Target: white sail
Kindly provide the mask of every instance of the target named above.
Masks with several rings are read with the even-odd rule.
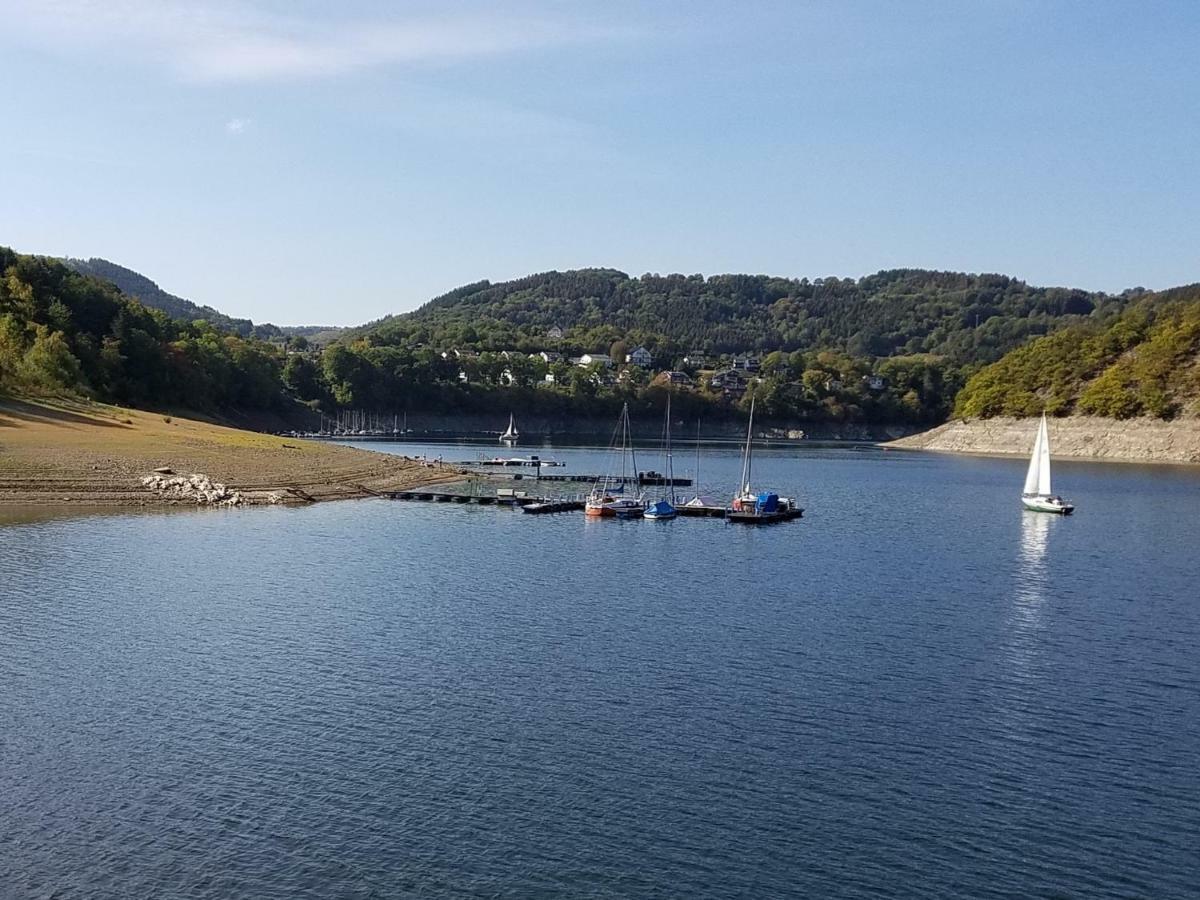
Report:
[[[1044,412],[1040,424],[1038,441],[1039,457],[1037,491],[1039,495],[1048,496],[1052,495],[1051,482],[1050,447],[1048,433],[1047,421]]]
[[[1052,492],[1051,487],[1050,452],[1047,422],[1044,413],[1039,424],[1023,490],[1024,495],[1050,496]]]
[[[1024,484],[1023,494],[1028,495],[1037,494],[1039,485],[1041,462],[1042,433],[1041,426],[1039,425]]]

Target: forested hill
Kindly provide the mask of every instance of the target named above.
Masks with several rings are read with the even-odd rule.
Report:
[[[954,412],[959,417],[1028,416],[1045,411],[1054,415],[1077,413],[1118,418],[1149,416],[1165,419],[1200,415],[1200,283],[1146,296],[1106,322],[1090,322],[1073,325],[1021,347],[972,376],[958,396]]]
[[[605,351],[615,339],[671,354],[696,350],[714,353],[832,348],[860,358],[927,353],[939,354],[958,364],[991,362],[1032,336],[1043,335],[1064,322],[1120,306],[1121,299],[1076,289],[1034,287],[1009,277],[907,269],[886,271],[859,279],[792,279],[760,275],[645,275],[633,278],[611,268],[542,273],[496,285],[486,281],[460,287],[408,314],[386,318],[363,329],[373,342],[487,349],[547,349],[547,333],[556,326],[564,331],[564,349]]]
[[[81,274],[48,257],[22,255],[0,246],[0,393],[80,394],[131,406],[172,407],[219,412],[274,408],[286,403],[281,376],[284,358],[281,348],[223,331],[206,321],[182,322],[126,296],[109,281]]]
[[[278,326],[268,323],[256,324],[250,319],[230,317],[209,306],[202,306],[167,292],[152,280],[137,272],[101,258],[78,259],[66,258],[61,261],[74,271],[106,280],[114,284],[126,295],[137,298],[146,306],[161,310],[172,318],[187,322],[204,320],[218,328],[236,333],[244,337],[252,336],[265,340],[296,336],[312,337],[318,335],[333,337],[342,330],[325,326]]]

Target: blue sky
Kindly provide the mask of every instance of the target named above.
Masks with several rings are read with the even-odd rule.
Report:
[[[107,258],[143,272],[173,292],[233,314],[277,322],[353,324],[410,308],[462,283],[585,266],[612,266],[628,272],[757,272],[793,276],[858,276],[906,266],[1008,273],[1028,281],[1116,291],[1136,285],[1158,288],[1200,280],[1200,4],[1193,2],[1070,2],[1010,0],[757,2],[328,3],[219,0],[0,0],[0,73],[4,113],[0,144],[0,242],[24,252]]]

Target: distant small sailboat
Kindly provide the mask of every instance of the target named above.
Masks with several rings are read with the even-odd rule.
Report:
[[[677,517],[671,445],[670,394],[668,393],[666,406],[664,430],[665,480],[665,489],[659,499],[646,508],[643,516],[648,519],[661,520],[671,520]]]
[[[692,515],[697,514],[701,511],[707,515],[724,515],[724,505],[717,500],[702,493],[700,489],[701,435],[701,423],[698,416],[696,431],[696,461],[693,481],[696,493],[682,505],[686,514]]]
[[[500,442],[508,444],[516,443],[519,438],[519,432],[515,424],[515,416],[510,412],[510,421],[507,429],[500,437]]]
[[[1051,492],[1051,461],[1047,422],[1043,412],[1038,428],[1021,499],[1024,506],[1029,510],[1069,515],[1074,511],[1074,505]]]
[[[726,513],[727,521],[751,524],[765,524],[799,517],[802,512],[792,498],[782,498],[774,492],[754,492],[751,487],[752,456],[753,450],[752,436],[755,399],[752,395],[746,443],[743,452],[743,463],[740,487]]]

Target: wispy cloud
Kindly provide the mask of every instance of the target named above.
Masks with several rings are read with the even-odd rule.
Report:
[[[228,134],[235,135],[243,133],[250,125],[252,120],[245,118],[234,118],[227,121],[225,125],[225,130]]]
[[[448,63],[539,48],[612,38],[628,32],[558,15],[521,16],[487,13],[366,17],[343,12],[336,20],[269,13],[251,4],[208,0],[40,0],[34,3],[0,0],[0,17],[9,33],[27,42],[52,47],[120,47],[121,51],[167,67],[183,78],[205,81],[244,81],[327,77],[381,65]]]

